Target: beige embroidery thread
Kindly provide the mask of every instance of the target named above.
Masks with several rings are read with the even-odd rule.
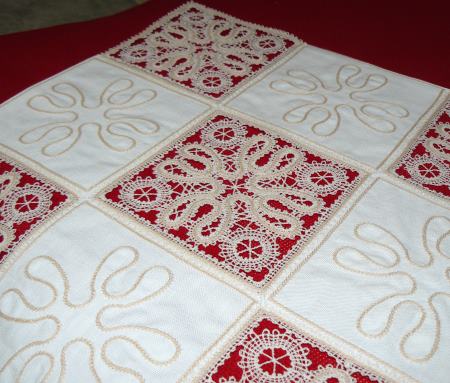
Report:
[[[131,133],[135,133],[148,136],[156,134],[160,128],[159,124],[153,120],[142,116],[143,112],[139,113],[134,109],[152,102],[157,96],[156,90],[148,89],[135,90],[131,95],[126,93],[136,85],[130,78],[120,78],[107,85],[101,93],[97,105],[88,105],[83,91],[74,84],[66,82],[58,83],[51,87],[53,94],[49,96],[43,94],[34,96],[28,100],[27,106],[36,112],[56,116],[55,120],[33,128],[25,132],[19,137],[19,141],[24,144],[32,144],[43,141],[48,143],[42,147],[41,152],[44,156],[55,157],[60,156],[74,147],[80,139],[85,128],[94,127],[97,136],[102,144],[113,151],[122,152],[133,149],[138,143]],[[76,112],[74,108],[82,108],[89,118],[85,121],[80,113]],[[94,116],[89,116],[93,111],[97,111]],[[120,132],[124,130],[130,132],[126,134]],[[114,139],[118,140],[119,144],[114,144]],[[61,98],[66,101],[55,101]],[[101,123],[97,120],[106,121]]]
[[[50,375],[53,369],[54,365],[54,357],[50,354],[46,352],[38,352],[34,354],[24,363],[24,364],[22,368],[20,370],[17,378],[15,382],[17,383],[21,383],[22,381],[22,377],[28,366],[34,359],[40,357],[44,356],[49,360],[50,364],[48,371],[44,375],[39,383],[43,383],[47,382],[48,378]]]
[[[389,82],[386,76],[374,74],[368,74],[363,81],[360,77],[362,70],[357,64],[347,64],[341,66],[337,71],[335,81],[337,86],[331,87],[325,84],[320,78],[305,70],[289,70],[285,73],[289,79],[284,79],[272,81],[269,86],[274,92],[299,96],[301,104],[287,111],[283,116],[283,120],[288,123],[301,124],[310,118],[310,114],[317,115],[311,118],[316,121],[310,126],[313,133],[319,136],[327,137],[333,135],[338,129],[341,124],[341,109],[348,108],[356,119],[364,126],[378,133],[392,133],[398,128],[389,118],[406,118],[409,114],[408,110],[402,106],[395,103],[363,97],[370,92],[374,92],[384,87]],[[347,103],[333,102],[332,97],[338,94],[347,97]],[[326,125],[331,125],[331,129],[322,131],[318,129]],[[320,113],[325,116],[319,117]]]
[[[91,303],[96,296],[96,288],[98,275],[104,269],[104,265],[116,254],[121,251],[131,252],[132,258],[123,265],[116,269],[109,272],[100,287],[101,292],[110,299],[122,299],[128,296],[138,288],[146,275],[150,273],[165,273],[165,280],[154,290],[146,293],[144,297],[127,303],[108,304],[99,310],[96,317],[96,322],[98,329],[104,332],[127,331],[131,330],[143,332],[157,336],[170,344],[174,350],[172,355],[167,360],[158,360],[150,356],[138,342],[126,335],[119,335],[108,338],[102,347],[103,361],[113,369],[114,365],[106,355],[106,350],[114,340],[122,340],[134,346],[145,358],[148,362],[163,366],[169,365],[179,357],[181,349],[177,340],[169,334],[161,330],[143,325],[122,324],[116,325],[104,324],[103,317],[107,310],[117,309],[122,310],[137,306],[156,297],[166,290],[173,282],[173,273],[166,266],[153,266],[141,272],[131,286],[124,291],[114,293],[110,292],[108,286],[115,277],[136,265],[139,258],[139,253],[135,248],[128,246],[121,246],[108,253],[99,263],[90,280],[88,298],[79,303],[74,303],[70,298],[70,286],[69,279],[61,265],[54,258],[47,256],[38,256],[29,261],[25,267],[24,273],[27,279],[38,283],[49,289],[52,297],[49,302],[39,306],[29,302],[24,293],[16,288],[7,289],[0,297],[0,304],[6,296],[12,294],[18,297],[20,302],[28,309],[35,312],[41,312],[47,309],[55,303],[56,299],[60,296],[65,306],[71,309],[81,309]],[[49,320],[55,323],[55,331],[49,336],[44,339],[34,341],[22,347],[11,356],[0,370],[1,375],[4,371],[17,356],[32,347],[47,344],[55,339],[63,325],[60,320],[53,315],[42,316],[34,319],[22,318],[10,315],[0,309],[0,318],[13,323],[38,323]],[[97,382],[101,382],[94,365],[94,346],[92,342],[84,338],[75,338],[65,344],[61,352],[61,369],[59,381],[63,381],[66,368],[66,350],[74,344],[81,343],[89,348],[89,367]],[[62,297],[53,283],[37,276],[32,273],[31,269],[34,262],[45,262],[56,270],[63,283]],[[25,365],[21,371],[25,370]]]
[[[441,333],[441,320],[433,301],[437,296],[450,297],[450,293],[443,291],[432,292],[427,301],[435,326],[433,342],[428,352],[421,356],[412,355],[406,348],[406,344],[422,327],[427,317],[427,313],[424,306],[412,299],[406,299],[402,300],[391,307],[384,324],[380,330],[369,332],[364,329],[364,321],[370,315],[372,311],[395,298],[411,296],[417,291],[418,281],[409,273],[400,271],[378,272],[369,271],[358,266],[353,266],[352,262],[343,260],[342,257],[350,252],[355,253],[369,265],[374,265],[389,270],[398,265],[404,257],[410,264],[422,269],[430,267],[434,261],[433,250],[429,246],[428,234],[430,225],[436,220],[443,219],[450,225],[450,219],[443,216],[432,216],[427,219],[422,228],[422,244],[428,259],[425,263],[420,263],[410,257],[409,251],[394,234],[378,225],[371,223],[362,223],[357,225],[354,230],[354,236],[364,242],[373,244],[390,251],[394,256],[393,262],[383,263],[377,261],[374,255],[351,246],[345,246],[338,249],[334,252],[332,258],[338,266],[350,272],[373,277],[386,277],[403,276],[410,280],[410,286],[408,290],[387,295],[371,304],[363,310],[357,320],[356,328],[367,337],[376,338],[385,336],[392,326],[396,314],[401,307],[408,305],[415,307],[420,316],[411,329],[402,335],[400,342],[400,351],[405,358],[415,362],[425,362],[432,358],[439,346]],[[375,239],[361,235],[360,230],[361,226],[369,226],[382,232],[394,241],[397,247],[403,251],[403,257],[395,249],[380,242],[378,235]],[[439,236],[434,247],[438,253],[444,257],[449,258],[441,249],[441,245],[445,238],[450,235],[450,229]],[[444,277],[448,278],[449,268],[444,271]]]

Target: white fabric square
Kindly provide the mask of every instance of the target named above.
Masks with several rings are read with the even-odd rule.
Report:
[[[291,310],[337,336],[357,346],[414,378],[422,382],[447,383],[450,372],[448,361],[450,342],[450,218],[449,211],[386,182],[378,180],[352,209],[350,213],[306,264],[301,267],[276,296],[276,300]]]
[[[130,382],[143,381],[176,382],[187,370],[228,328],[240,315],[250,301],[235,290],[195,269],[135,234],[89,205],[82,205],[60,220],[35,242],[13,266],[0,282],[0,382],[20,381],[79,382],[97,381],[108,382]]]
[[[393,73],[353,59],[311,46],[307,46],[273,72],[230,102],[229,106],[298,134],[318,144],[374,167],[378,167],[430,107],[441,91],[439,87]]]
[[[0,139],[3,144],[85,189],[90,188],[140,155],[206,110],[207,106],[188,97],[169,90],[130,72],[97,59],[93,58],[36,85],[27,90],[0,107],[0,118],[1,122]]]

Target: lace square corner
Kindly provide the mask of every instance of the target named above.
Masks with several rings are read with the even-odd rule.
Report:
[[[324,383],[333,381],[345,383],[385,383],[384,379],[380,378],[337,353],[328,347],[294,329],[286,323],[261,312],[246,328],[217,362],[201,379],[201,383],[248,383],[252,382],[265,383],[288,383],[293,382],[316,383]]]

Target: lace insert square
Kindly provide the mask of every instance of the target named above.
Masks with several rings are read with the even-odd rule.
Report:
[[[69,201],[69,197],[68,193],[38,176],[29,170],[1,154],[0,159],[0,263],[7,259],[8,254],[12,252],[18,243],[25,238],[28,233],[41,224],[51,215]]]
[[[446,103],[442,106],[430,123],[426,126],[424,130],[399,160],[393,168],[396,175],[421,188],[423,188],[435,194],[446,198],[450,198],[450,99],[447,99]]]
[[[189,2],[161,19],[141,33],[107,52],[109,57],[138,68],[200,94],[215,99],[219,99],[286,54],[286,52],[299,43],[295,37],[284,32],[251,24],[198,4]]]
[[[381,383],[385,381],[353,363],[327,347],[295,330],[283,322],[265,315],[260,315],[239,337],[201,381],[203,383],[289,383],[293,382],[314,383],[340,382],[345,383]]]
[[[297,253],[313,234],[343,202],[361,180],[361,173],[356,170],[303,148],[276,133],[252,125],[232,117],[219,114],[212,116],[205,122],[194,128],[107,190],[104,197],[107,202],[133,216],[143,223],[189,250],[259,287],[267,283],[290,257]]]

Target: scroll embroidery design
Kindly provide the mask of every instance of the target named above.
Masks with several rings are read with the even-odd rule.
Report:
[[[355,187],[361,179],[357,171],[304,150],[270,133],[230,117],[217,115],[176,142],[134,173],[111,188],[105,195],[106,201],[128,213],[132,214],[142,222],[188,248],[259,287],[265,284],[284,263],[293,252],[311,236],[316,226],[326,220],[328,216]]]
[[[303,69],[293,70],[287,70],[286,78],[270,82],[269,88],[277,92],[296,96],[297,105],[286,112],[282,117],[285,122],[292,124],[308,125],[314,134],[325,137],[333,135],[340,127],[343,115],[350,112],[352,117],[362,126],[376,132],[386,134],[393,133],[397,128],[395,121],[406,117],[410,114],[406,108],[396,103],[375,98],[371,98],[371,94],[388,85],[388,80],[384,75],[374,74],[362,75],[362,70],[358,65],[347,64],[340,67],[336,73],[335,84],[331,85],[327,84],[317,76]]]
[[[108,52],[111,57],[144,70],[201,94],[216,99],[226,94],[245,79],[259,72],[295,44],[296,39],[282,32],[270,31],[262,27],[255,27],[197,4],[189,4],[175,12],[169,20],[161,21],[127,42]]]
[[[213,367],[201,381],[203,383],[290,383],[294,382],[311,383],[326,383],[330,382],[349,383],[359,383],[370,382],[383,383],[383,380],[374,376],[360,367],[345,359],[335,352],[292,329],[284,323],[261,314],[261,317],[256,320],[241,334],[239,338]]]
[[[450,298],[450,253],[449,249],[450,229],[450,219],[443,216],[432,216],[424,223],[422,231],[422,247],[421,260],[416,259],[405,244],[400,241],[393,233],[374,223],[361,223],[354,228],[354,236],[364,243],[376,246],[380,251],[375,253],[368,250],[360,250],[354,247],[346,246],[339,248],[333,255],[334,262],[340,267],[350,272],[366,276],[372,280],[376,279],[380,284],[384,281],[395,281],[404,286],[406,282],[409,287],[385,296],[373,303],[362,311],[357,321],[357,328],[360,333],[369,338],[377,338],[387,336],[398,311],[405,306],[413,307],[418,317],[415,323],[408,324],[400,341],[400,351],[405,358],[415,362],[423,362],[431,359],[438,349],[440,343],[442,319],[450,317],[450,312],[440,312],[435,305],[442,300]],[[436,265],[436,256],[449,260],[449,267],[444,269]],[[430,334],[432,340],[428,351],[424,351],[424,337]],[[436,235],[430,228],[442,233]]]
[[[23,144],[42,143],[41,154],[50,157],[57,157],[72,149],[77,143],[86,129],[94,129],[99,141],[106,147],[113,151],[122,152],[133,149],[137,143],[134,135],[155,135],[160,128],[158,123],[148,117],[148,106],[157,96],[156,90],[148,89],[142,89],[131,92],[135,86],[133,80],[122,78],[112,82],[106,86],[95,103],[88,103],[82,90],[72,83],[64,82],[56,84],[51,87],[52,94],[41,94],[28,99],[27,106],[38,113],[46,115],[51,121],[28,130],[19,137],[19,141]]]
[[[101,378],[94,363],[94,355],[99,351],[102,361],[109,367],[121,373],[131,375],[141,382],[145,381],[143,375],[127,366],[127,359],[126,349],[132,348],[148,363],[160,366],[167,366],[176,360],[180,353],[180,345],[174,337],[163,331],[141,323],[133,323],[133,311],[141,305],[151,301],[170,287],[173,280],[173,274],[167,267],[156,265],[143,270],[132,282],[118,288],[112,286],[114,279],[126,274],[139,261],[139,254],[134,247],[124,246],[115,249],[105,256],[99,263],[91,278],[87,298],[80,302],[74,302],[71,297],[71,288],[68,276],[56,259],[45,255],[33,258],[24,268],[26,278],[40,288],[48,289],[52,298],[44,304],[37,304],[26,298],[32,294],[19,288],[11,288],[0,294],[0,320],[34,332],[35,340],[21,347],[11,355],[0,369],[0,378],[11,365],[19,363],[22,355],[31,349],[35,350],[40,346],[52,349],[52,341],[57,339],[64,344],[59,354],[61,368],[58,381],[63,381],[67,366],[67,353],[74,345],[83,346],[88,352],[89,363],[87,364],[95,381],[100,382]],[[75,314],[83,320],[96,322],[90,328],[109,335],[98,351],[94,340],[100,337],[94,335],[91,340],[84,337],[73,337],[71,330],[65,331],[66,322],[70,324]],[[34,358],[47,358],[49,368],[45,376],[51,375],[57,355],[37,350],[24,364],[20,370],[19,377],[23,374]],[[157,341],[164,344],[163,349],[156,355],[154,346],[150,352],[146,346],[151,339],[152,344]],[[102,302],[103,297],[115,302],[98,307]],[[142,285],[146,279],[151,279],[153,284]],[[92,316],[93,305],[96,315]],[[62,286],[62,290],[58,289],[58,285]]]

